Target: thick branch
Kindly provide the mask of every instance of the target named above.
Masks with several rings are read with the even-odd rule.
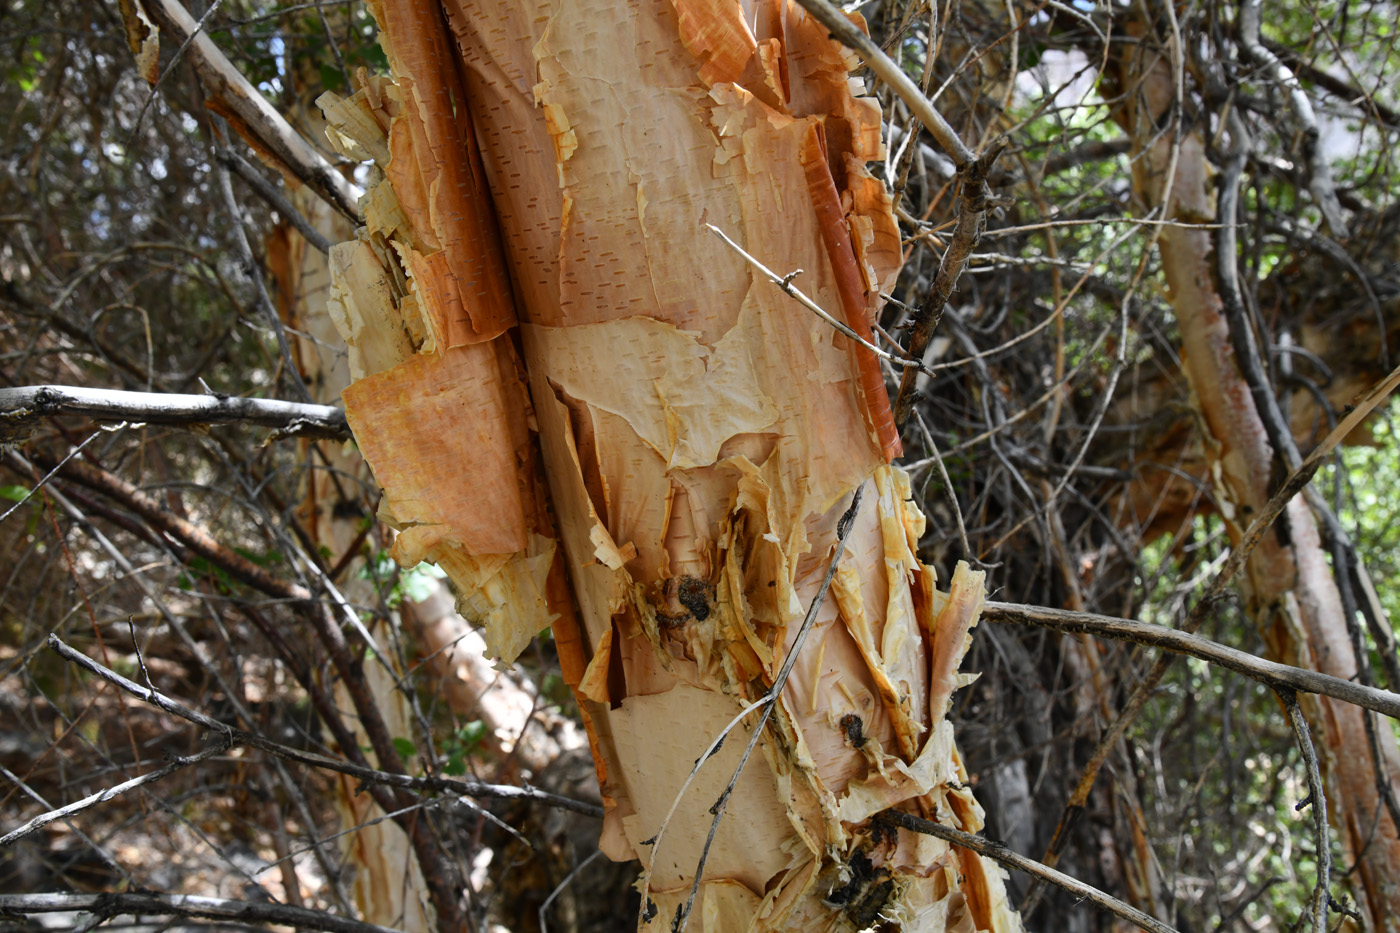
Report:
[[[51,385],[0,388],[0,438],[12,443],[24,439],[32,432],[32,426],[51,415],[78,415],[104,422],[127,422],[192,427],[210,424],[244,423],[275,428],[283,435],[322,437],[343,440],[351,438],[343,411],[335,407],[275,400],[226,396],[136,392]]]
[[[34,914],[82,911],[109,918],[126,915],[143,916],[180,916],[249,923],[264,923],[330,933],[395,933],[389,928],[302,907],[272,903],[251,902],[192,895],[152,893],[84,894],[42,893],[40,894],[0,894],[0,916],[22,916]]]
[[[304,139],[227,58],[206,34],[199,33],[186,53],[211,96],[207,103],[211,109],[233,122],[241,136],[263,156],[271,158],[293,176],[305,183],[340,212],[356,223],[362,223],[357,202],[362,192],[337,171],[325,158]],[[142,0],[142,6],[153,21],[178,41],[183,42],[195,32],[196,22],[177,0]]]

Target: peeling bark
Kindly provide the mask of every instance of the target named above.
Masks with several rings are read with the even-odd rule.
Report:
[[[754,760],[741,776],[705,868],[691,930],[852,930],[888,917],[906,930],[1020,930],[996,866],[973,853],[872,819],[891,807],[973,832],[983,826],[945,717],[982,599],[982,575],[961,566],[944,593],[914,552],[924,527],[903,473],[887,464],[900,448],[875,358],[790,301],[701,227],[713,222],[774,268],[803,271],[803,289],[864,335],[897,270],[900,240],[883,187],[864,166],[883,155],[877,105],[850,76],[851,57],[795,4],[766,0],[749,10],[722,0],[492,4],[447,0],[441,10],[402,0],[373,1],[394,80],[364,76],[352,98],[323,97],[334,143],[384,169],[365,199],[365,235],[333,248],[334,307],[358,381],[344,392],[348,420],[385,493],[381,515],[402,529],[393,553],[404,564],[435,560],[458,585],[463,614],[482,623],[489,652],[508,664],[540,629],[552,625],[563,671],[582,708],[607,809],[601,845],[611,857],[648,860],[655,915],[668,924],[689,893],[715,798],[732,775],[741,742],[728,742],[700,773],[658,848],[650,845],[695,759],[741,707],[763,695],[785,658],[832,555],[838,515],[857,486],[872,484],[831,587]]]

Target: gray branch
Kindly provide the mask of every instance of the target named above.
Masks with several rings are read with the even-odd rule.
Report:
[[[0,916],[15,916],[82,911],[110,919],[119,916],[174,916],[268,924],[331,933],[396,933],[389,928],[298,906],[244,901],[202,896],[158,893],[84,894],[41,893],[0,895]]]
[[[1313,671],[1274,662],[1184,631],[1159,625],[1081,612],[988,601],[983,608],[983,619],[1037,626],[1067,633],[1080,633],[1117,639],[1192,657],[1235,671],[1273,688],[1326,696],[1362,707],[1400,720],[1400,694],[1372,687]]]
[[[351,437],[344,413],[337,407],[275,400],[216,395],[150,393],[49,385],[0,389],[0,442],[13,443],[26,439],[38,422],[51,415],[82,415],[97,421],[142,423],[192,427],[198,425],[240,423],[276,428],[280,434],[347,439]]]

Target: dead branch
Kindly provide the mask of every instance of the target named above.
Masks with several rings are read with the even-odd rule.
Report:
[[[81,911],[106,919],[127,915],[173,916],[267,924],[333,933],[396,933],[389,928],[303,907],[273,903],[243,901],[194,895],[151,893],[119,893],[85,894],[42,893],[40,894],[0,894],[0,916],[14,916]]]
[[[1277,690],[1288,690],[1332,697],[1400,720],[1400,694],[1341,679],[1315,671],[1274,662],[1181,630],[1129,619],[1121,619],[1084,612],[993,602],[984,605],[983,617],[990,620],[1036,626],[1064,633],[1080,633],[1124,641],[1193,657],[1244,675]]]
[[[210,424],[248,424],[276,428],[276,436],[305,436],[347,440],[350,435],[343,411],[333,406],[234,396],[136,392],[72,386],[44,385],[0,389],[0,438],[11,444],[26,439],[40,421],[54,415],[82,415],[98,422],[127,422],[197,428]]]
[[[357,202],[362,192],[342,175],[290,125],[204,33],[195,34],[196,22],[177,0],[143,0],[142,6],[156,24],[181,42],[195,36],[187,53],[210,96],[206,104],[214,111],[230,120],[243,138],[263,156],[271,159],[294,177],[302,181],[350,220],[361,223]]]

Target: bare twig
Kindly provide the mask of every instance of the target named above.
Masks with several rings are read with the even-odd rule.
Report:
[[[188,756],[179,756],[163,767],[100,791],[61,807],[52,809],[33,818],[22,825],[0,837],[0,847],[6,846],[54,821],[66,818],[96,805],[115,798],[129,791],[164,778],[180,770],[225,752],[229,746],[225,742]]]
[[[499,785],[435,776],[414,777],[406,774],[381,771],[281,744],[222,722],[190,708],[150,688],[141,686],[82,654],[51,633],[47,646],[65,659],[80,666],[124,691],[165,712],[183,719],[221,736],[225,747],[248,746],[267,752],[285,760],[354,777],[366,785],[381,785],[408,790],[449,792],[463,797],[535,801],[601,819],[602,807],[539,790],[529,785]]]
[[[960,166],[961,195],[957,223],[948,247],[943,256],[934,283],[916,313],[906,352],[908,359],[921,361],[935,330],[978,241],[991,201],[986,184],[987,175],[1007,142],[1002,137],[980,156]],[[905,369],[894,407],[895,425],[904,425],[913,404],[916,376],[914,369]]]
[[[573,868],[566,876],[553,890],[541,905],[538,912],[539,924],[541,933],[548,933],[547,917],[548,909],[567,886],[589,865],[604,853],[598,849]]]
[[[231,224],[233,242],[243,273],[253,284],[258,306],[266,319],[268,327],[276,338],[282,361],[284,374],[296,389],[305,403],[314,401],[292,356],[285,326],[268,292],[261,267],[256,260],[246,231],[241,210],[233,191],[228,170],[223,163],[217,163],[214,174]]]
[[[102,431],[96,431],[75,447],[59,461],[41,478],[13,505],[0,514],[0,522],[2,522],[23,505],[36,493],[66,464],[76,456],[95,439],[102,434]],[[0,389],[0,423],[5,419],[5,413],[3,398],[7,390]],[[4,431],[0,431],[0,440],[12,440]],[[120,430],[119,427],[110,430]]]
[[[1086,883],[1010,850],[1002,843],[935,823],[901,811],[886,810],[876,818],[881,821],[907,830],[932,836],[969,850],[1068,891],[1077,898],[1085,900],[1152,933],[1177,933],[1174,928]]]
[[[1310,803],[1313,813],[1317,852],[1317,880],[1312,899],[1312,933],[1326,933],[1329,901],[1329,876],[1331,864],[1330,840],[1327,819],[1326,797],[1308,724],[1303,715],[1294,691],[1275,687],[1275,692],[1287,711],[1308,775],[1309,797],[1297,806],[1298,811]]]
[[[1310,670],[1274,662],[1181,630],[1139,621],[1061,609],[994,602],[987,602],[983,609],[983,619],[1036,626],[1064,633],[1081,633],[1124,641],[1193,657],[1236,672],[1278,690],[1288,690],[1332,697],[1400,720],[1400,694],[1384,690]]]
[[[746,251],[720,229],[706,222],[704,227],[717,236],[752,266],[759,271],[774,284],[804,307],[811,311],[839,332],[893,365],[929,372],[919,359],[907,359],[891,354],[861,336],[847,324],[828,312],[799,289],[792,285],[792,280],[803,271],[797,270],[787,275],[779,275]]]
[[[961,508],[954,488],[935,440],[924,419],[922,413],[916,410],[915,415],[926,447],[935,465],[955,520],[963,556],[970,561],[977,559],[971,549]]]

